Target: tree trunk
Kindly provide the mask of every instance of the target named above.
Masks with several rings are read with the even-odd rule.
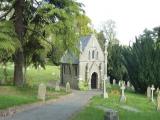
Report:
[[[15,7],[14,5],[15,11],[15,21],[14,19],[15,25],[15,32],[16,32],[21,45],[21,47],[17,50],[15,54],[14,67],[14,84],[18,86],[22,86],[23,84],[23,72],[24,62],[23,47],[23,38],[25,33],[23,32],[25,32],[24,19],[23,14],[24,10],[25,0],[16,0]]]

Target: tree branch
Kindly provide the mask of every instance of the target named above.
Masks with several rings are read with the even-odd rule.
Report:
[[[1,20],[9,14],[13,8],[12,6],[7,12],[0,16],[0,20]]]
[[[41,33],[34,30],[28,27],[24,27],[30,31],[34,32],[41,36],[43,40],[49,44],[50,46],[51,44],[51,47],[55,45],[53,44],[46,39]]]

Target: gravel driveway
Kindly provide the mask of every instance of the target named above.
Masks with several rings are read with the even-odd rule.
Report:
[[[68,120],[72,115],[73,114],[79,110],[85,105],[86,105],[90,98],[101,93],[101,92],[97,90],[93,90],[91,91],[84,92],[80,91],[73,91],[73,94],[70,95],[65,97],[58,100],[53,103],[48,104],[40,106],[41,107],[32,108],[22,112],[16,113],[13,119],[9,118],[5,120]]]

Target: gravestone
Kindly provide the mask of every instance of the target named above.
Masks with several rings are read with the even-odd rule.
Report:
[[[107,110],[104,116],[104,120],[119,120],[118,112],[116,111],[111,110]]]
[[[131,82],[127,81],[127,87],[130,87],[130,83]]]
[[[135,89],[133,85],[131,85],[131,90],[134,91],[135,91]]]
[[[117,84],[116,83],[116,80],[114,78],[113,80],[113,85]]]
[[[160,111],[160,91],[158,92],[157,101],[157,110]]]
[[[125,82],[123,82],[121,88],[120,88],[122,91],[120,99],[120,102],[125,103],[126,101],[126,97],[124,93],[125,87]]]
[[[71,92],[70,83],[68,81],[66,84],[66,91],[67,93]]]
[[[156,90],[156,94],[158,95],[159,91],[159,86]]]
[[[119,80],[118,85],[121,86],[121,81],[120,82]]]
[[[153,94],[155,89],[154,86],[155,85],[152,85],[151,90],[151,101],[154,102],[154,97],[153,99],[154,95]]]
[[[59,81],[56,82],[55,91],[60,91]]]
[[[42,83],[41,83],[38,88],[38,99],[45,101],[46,91],[46,85]]]
[[[150,100],[151,96],[151,87],[149,85],[147,88],[147,96]]]

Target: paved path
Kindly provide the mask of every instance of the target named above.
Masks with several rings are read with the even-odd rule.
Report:
[[[37,108],[32,108],[26,111],[21,112],[17,113],[16,114],[13,119],[9,118],[5,120],[68,120],[72,115],[73,114],[79,110],[85,105],[86,105],[90,98],[94,96],[95,95],[99,94],[102,92],[95,90],[91,91],[84,92],[78,91],[73,91],[73,94],[70,95],[58,100],[53,103],[48,104],[41,106]]]

